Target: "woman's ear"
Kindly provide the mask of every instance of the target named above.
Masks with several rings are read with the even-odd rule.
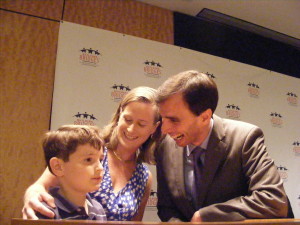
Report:
[[[52,157],[54,158],[51,158],[49,163],[52,171],[56,176],[60,177],[64,175],[64,171],[63,166],[64,162],[63,160],[56,157]]]
[[[161,123],[161,121],[157,121],[155,127],[156,125],[155,130],[156,130]]]
[[[157,129],[161,122],[159,121],[157,121],[153,128],[153,130],[151,134],[151,135],[155,133],[156,129]]]

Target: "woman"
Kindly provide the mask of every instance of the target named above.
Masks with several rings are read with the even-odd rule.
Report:
[[[160,118],[158,108],[155,103],[155,98],[156,90],[148,87],[139,87],[129,91],[120,103],[118,108],[111,121],[103,130],[103,135],[106,148],[105,148],[103,164],[104,170],[104,176],[99,190],[91,194],[93,198],[99,201],[102,205],[106,212],[108,220],[116,220],[120,221],[125,220],[132,220],[141,221],[143,216],[147,201],[151,192],[152,176],[148,168],[142,162],[153,164],[154,162],[153,153],[160,138]],[[50,186],[58,185],[56,178],[46,169],[40,178],[32,185],[27,190],[24,197],[23,218],[36,219],[34,211],[35,210],[47,216],[51,217],[53,214],[40,203],[44,201],[51,206],[54,206],[52,197],[46,193]]]

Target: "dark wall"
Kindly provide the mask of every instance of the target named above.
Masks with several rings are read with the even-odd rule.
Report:
[[[293,46],[240,29],[212,21],[175,12],[174,15],[174,44],[178,46],[206,53],[217,56],[252,65],[299,78],[300,78],[300,50]]]

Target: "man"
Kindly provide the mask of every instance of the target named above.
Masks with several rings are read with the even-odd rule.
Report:
[[[162,119],[162,132],[167,135],[158,149],[156,157],[157,161],[158,201],[158,215],[162,221],[189,221],[193,222],[210,221],[230,221],[257,218],[282,218],[287,217],[289,203],[283,187],[283,184],[272,159],[268,156],[262,130],[258,127],[247,123],[221,118],[213,114],[217,106],[218,100],[218,92],[215,82],[205,74],[194,71],[187,71],[169,78],[158,89],[157,101]],[[293,216],[291,211],[289,216]]]

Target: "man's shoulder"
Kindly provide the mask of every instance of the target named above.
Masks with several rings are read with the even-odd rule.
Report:
[[[228,118],[224,118],[214,115],[213,120],[214,118],[214,124],[219,124],[221,123],[223,127],[230,127],[238,129],[240,128],[247,129],[259,128],[259,127],[255,125],[245,121],[229,119]]]
[[[168,135],[166,135],[162,140],[159,146],[159,148],[160,148],[167,149],[165,148],[175,149],[180,148],[176,143],[173,138],[172,138]]]
[[[227,141],[233,141],[233,139],[238,140],[242,140],[242,139],[247,137],[250,135],[254,137],[263,136],[263,132],[262,129],[255,125],[247,122],[236,120],[235,120],[214,116],[214,128],[213,128],[215,135],[218,135],[222,137],[220,139],[224,140],[224,136]]]

